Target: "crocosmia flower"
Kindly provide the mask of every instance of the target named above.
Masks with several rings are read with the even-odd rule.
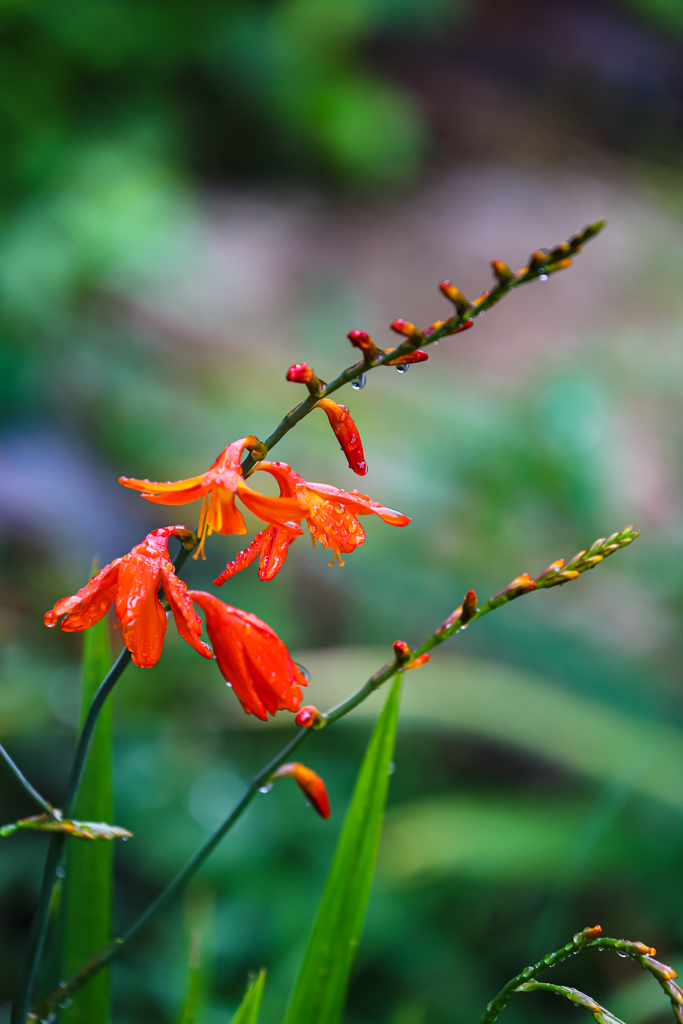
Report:
[[[169,505],[182,505],[203,497],[199,526],[200,544],[194,556],[203,555],[204,538],[214,532],[222,534],[243,534],[247,532],[243,517],[235,503],[235,495],[239,496],[245,506],[261,520],[297,534],[302,533],[297,522],[308,515],[306,509],[297,498],[277,498],[261,494],[251,489],[244,480],[240,464],[240,460],[246,446],[258,440],[252,437],[244,437],[224,449],[209,469],[202,475],[175,482],[156,482],[119,477],[121,485],[143,492],[142,496],[151,502]]]
[[[302,697],[300,686],[307,686],[307,680],[299,668],[292,661],[286,646],[269,625],[252,614],[226,604],[210,594],[202,591],[189,591],[188,595],[205,613],[206,629],[214,649],[216,661],[223,676],[234,691],[246,713],[250,713],[263,720],[280,710],[299,711]]]
[[[160,586],[168,601],[181,637],[206,658],[213,658],[211,649],[200,640],[202,629],[201,620],[194,610],[185,585],[176,575],[168,553],[168,538],[173,535],[186,539],[192,536],[185,526],[177,526],[155,530],[128,554],[107,565],[74,595],[62,599],[43,617],[47,627],[54,627],[63,615],[61,626],[65,631],[81,631],[95,624],[103,617],[114,602],[124,642],[137,666],[145,668],[155,666],[161,654],[168,619],[159,599]]]
[[[343,565],[341,554],[348,554],[364,543],[365,534],[357,516],[376,513],[386,523],[397,526],[406,526],[411,519],[397,511],[384,506],[355,491],[348,492],[328,484],[306,482],[286,464],[260,461],[254,469],[269,472],[278,480],[282,497],[296,497],[306,508],[306,518],[314,544],[318,541],[333,551],[338,560]],[[291,532],[275,527],[270,527],[254,539],[251,545],[236,558],[214,582],[217,586],[253,562],[261,554],[259,577],[263,580],[273,579],[284,563],[290,543],[295,539]]]
[[[316,772],[299,762],[285,764],[278,768],[271,778],[275,779],[289,777],[293,778],[306,797],[309,802],[322,818],[327,819],[331,816],[331,810],[329,798],[324,780]]]
[[[335,435],[346,457],[349,467],[358,475],[365,475],[368,471],[368,467],[365,461],[362,443],[357,427],[346,406],[341,405],[330,399],[324,398],[317,403],[316,407],[322,409],[326,414]]]

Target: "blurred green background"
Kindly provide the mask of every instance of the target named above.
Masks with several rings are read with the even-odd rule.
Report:
[[[521,267],[532,249],[558,243],[590,221],[606,215],[610,225],[566,273],[516,292],[465,335],[445,341],[407,375],[375,370],[363,391],[343,394],[362,433],[370,474],[361,483],[349,472],[323,417],[312,416],[276,449],[307,478],[360,489],[413,517],[403,531],[365,520],[368,542],[339,569],[302,539],[276,581],[261,585],[252,569],[229,583],[220,596],[268,620],[313,673],[307,699],[323,708],[380,666],[397,636],[417,645],[473,588],[485,599],[522,571],[536,572],[630,522],[643,531],[637,543],[570,587],[530,596],[476,624],[407,682],[385,840],[347,1013],[348,1024],[438,1024],[473,1021],[509,976],[587,924],[656,945],[664,961],[683,963],[683,709],[680,696],[683,518],[680,393],[683,376],[683,12],[675,0],[258,0],[64,0],[58,5],[16,0],[0,6],[0,601],[2,741],[48,797],[59,800],[78,719],[79,636],[45,631],[41,613],[86,580],[93,555],[108,562],[158,525],[196,519],[196,510],[153,507],[117,486],[118,474],[170,480],[202,471],[226,443],[249,432],[264,437],[302,394],[283,378],[288,364],[307,359],[325,380],[354,359],[344,334],[357,327],[392,345],[387,324],[398,315],[426,326],[449,309],[435,287],[446,276],[473,298],[488,286],[493,257]],[[137,940],[114,970],[115,1024],[176,1020],[185,979],[189,928],[201,922],[206,970],[201,1024],[228,1021],[250,968],[269,967],[263,1024],[280,1021],[376,705],[312,741],[304,757],[328,782],[335,814],[322,823],[286,783],[259,799],[203,871],[186,900]],[[179,643],[171,627],[166,651],[154,671],[129,670],[115,692],[116,820],[136,835],[117,851],[117,927],[127,924],[220,819],[249,775],[291,734],[291,717],[263,726],[245,718],[216,670]],[[38,835],[2,840],[0,1018],[4,1023],[32,912],[46,841]],[[623,961],[588,954],[557,972],[636,1024],[670,1012],[655,983]],[[206,587],[239,546],[236,538],[213,538],[206,564],[191,563],[186,580]],[[574,1011],[532,995],[505,1011],[511,1022],[563,1019]],[[12,778],[0,779],[3,822],[32,812]]]

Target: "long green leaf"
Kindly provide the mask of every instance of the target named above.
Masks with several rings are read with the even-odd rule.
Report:
[[[231,1024],[257,1024],[259,1014],[267,975],[266,969],[261,969],[257,977],[249,984],[241,1003],[236,1012],[232,1020]]]
[[[188,972],[185,997],[178,1024],[194,1024],[197,1018],[202,978],[201,957],[201,931],[197,928],[192,928],[190,936],[190,943],[188,959]]]
[[[370,740],[341,833],[300,972],[288,1006],[285,1024],[336,1024],[341,1020],[352,966],[355,958],[367,908],[386,802],[395,743],[402,680],[400,675],[395,681]]]
[[[68,842],[65,879],[63,973],[68,977],[110,940],[111,928],[113,845],[109,842],[91,842],[70,838]],[[108,701],[100,715],[93,737],[84,774],[73,815],[80,819],[109,822],[113,820],[111,765],[111,707]],[[110,668],[111,662],[106,622],[102,620],[84,633],[81,712],[82,724],[95,692]],[[109,1014],[109,971],[104,971],[97,975],[75,996],[72,1005],[62,1012],[64,1024],[106,1024]]]

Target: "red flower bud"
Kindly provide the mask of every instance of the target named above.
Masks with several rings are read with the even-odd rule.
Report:
[[[368,333],[360,330],[352,330],[346,335],[353,346],[360,349],[363,353],[366,362],[371,363],[378,357],[379,351],[372,338]]]
[[[428,653],[424,653],[418,657],[410,664],[406,666],[405,671],[415,669],[420,667],[430,660],[431,655]]]
[[[347,408],[330,399],[322,399],[316,406],[325,412],[335,435],[347,459],[349,467],[358,475],[364,475],[369,471],[365,461],[361,437]]]
[[[298,726],[306,728],[314,726],[321,716],[318,710],[313,706],[309,705],[302,708],[295,717],[295,722]]]
[[[464,598],[462,607],[461,620],[462,625],[465,625],[475,614],[477,610],[478,604],[477,596],[475,591],[471,589],[467,593]]]
[[[311,368],[305,363],[301,363],[299,364],[295,364],[288,369],[286,379],[291,382],[303,383],[308,384],[312,379],[314,374]]]
[[[500,284],[508,285],[516,278],[514,273],[503,261],[495,260],[491,263],[494,275]]]
[[[320,816],[326,819],[330,818],[331,812],[329,798],[324,781],[319,775],[300,762],[283,764],[273,775],[273,779],[288,777],[293,778],[308,800]]]
[[[411,655],[411,651],[408,644],[402,640],[398,640],[393,643],[393,645],[396,661],[400,664],[405,664],[409,659]]]

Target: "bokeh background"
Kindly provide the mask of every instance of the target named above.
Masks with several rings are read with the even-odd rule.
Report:
[[[637,543],[573,585],[527,598],[481,621],[408,679],[385,837],[346,1019],[353,1024],[440,1024],[473,1021],[508,977],[588,924],[655,944],[666,961],[683,963],[683,707],[680,695],[683,520],[680,395],[683,372],[683,7],[675,0],[200,0],[66,0],[54,6],[30,0],[0,9],[0,308],[0,600],[2,740],[47,796],[59,799],[78,718],[80,637],[43,629],[42,612],[85,582],[94,555],[106,562],[176,515],[118,487],[118,474],[170,480],[200,472],[226,443],[249,432],[264,437],[302,394],[283,378],[288,364],[306,359],[325,380],[353,360],[345,332],[361,327],[389,346],[388,323],[398,315],[423,325],[447,314],[436,283],[447,276],[473,298],[488,286],[493,257],[521,267],[532,249],[556,243],[605,215],[610,225],[566,273],[517,291],[466,334],[444,342],[406,376],[382,369],[345,397],[363,435],[370,472],[360,488],[413,517],[404,531],[366,520],[368,541],[340,570],[301,540],[277,580],[261,585],[252,569],[230,583],[220,595],[269,621],[312,672],[309,700],[322,707],[365,681],[398,636],[417,645],[474,587],[482,598],[632,522],[643,531]],[[310,742],[305,759],[328,781],[335,816],[321,823],[287,783],[259,799],[205,868],[185,900],[137,940],[114,971],[115,1024],[166,1024],[177,1019],[185,980],[189,928],[200,924],[204,951],[203,1024],[227,1021],[251,968],[270,968],[263,1024],[280,1021],[376,705]],[[154,671],[129,670],[115,693],[116,822],[134,830],[135,840],[117,849],[116,925],[123,926],[155,895],[230,806],[245,779],[291,735],[291,716],[262,727],[245,718],[216,670],[178,642],[172,627],[166,651]],[[0,849],[0,1019],[4,1022],[31,916],[45,841],[16,835]],[[624,961],[586,954],[561,973],[635,1024],[669,1013],[656,984]],[[357,487],[323,417],[311,416],[276,449],[306,477]],[[187,581],[205,587],[238,548],[236,538],[214,538],[207,562],[188,566]],[[574,1011],[533,996],[505,1011],[511,1022],[569,1018]],[[32,812],[14,781],[3,774],[0,789],[3,821]]]

